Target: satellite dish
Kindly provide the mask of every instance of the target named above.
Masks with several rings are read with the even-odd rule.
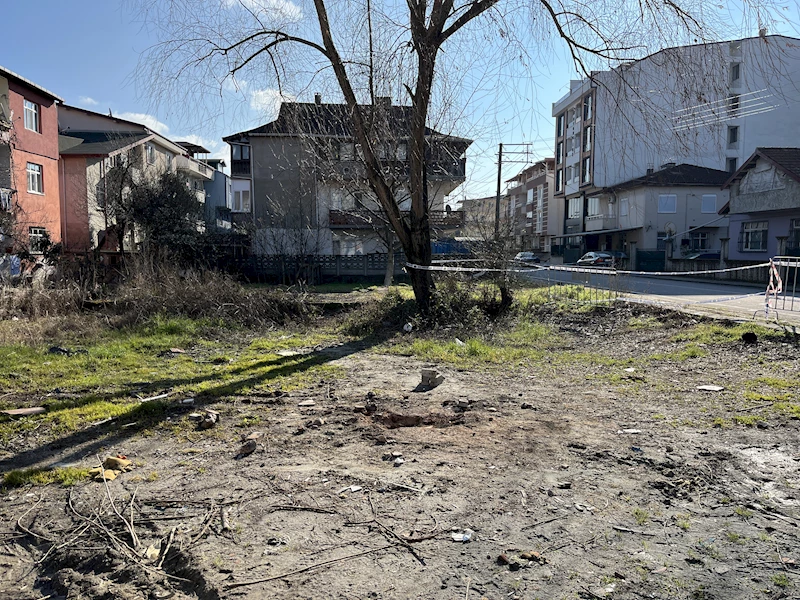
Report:
[[[668,238],[674,237],[677,232],[677,228],[675,224],[671,222],[667,222],[665,226],[664,230]]]

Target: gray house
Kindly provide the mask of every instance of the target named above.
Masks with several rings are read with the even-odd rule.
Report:
[[[717,211],[728,201],[728,191],[720,189],[731,174],[725,171],[686,164],[665,164],[657,171],[651,170],[644,175],[601,190],[586,199],[577,196],[565,200],[564,241],[564,262],[574,262],[585,251],[604,251],[623,252],[630,257],[635,268],[646,270],[664,270],[666,258],[690,258],[697,255],[720,252],[722,238],[727,238],[727,219],[719,215]]]
[[[223,138],[231,147],[232,220],[233,224],[252,227],[254,253],[265,255],[355,255],[386,251],[392,240],[375,198],[368,184],[360,160],[360,146],[353,141],[350,112],[345,104],[323,104],[318,94],[314,103],[283,102],[276,121]],[[465,152],[472,141],[428,129],[426,160],[431,221],[435,234],[450,235],[463,223],[460,212],[445,210],[445,197],[465,180]],[[376,139],[376,147],[402,211],[411,208],[408,190],[408,133],[410,129],[411,106],[392,106],[390,98],[382,98],[373,106],[363,106],[363,112]]]
[[[730,216],[730,245],[728,255],[728,260],[763,262],[776,255],[800,256],[800,148],[758,148],[732,176],[724,186],[730,190],[730,201],[719,211]]]

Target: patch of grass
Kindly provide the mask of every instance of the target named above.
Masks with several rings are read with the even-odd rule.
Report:
[[[654,316],[650,315],[639,315],[631,318],[628,322],[628,328],[636,330],[651,329],[663,328],[664,324]]]
[[[746,384],[748,388],[753,389],[760,387],[765,386],[777,389],[793,389],[800,388],[800,381],[796,380],[766,376],[750,380]]]
[[[659,413],[655,414],[654,414],[650,417],[654,420],[665,420],[666,418],[667,417],[663,414]]]
[[[717,428],[724,428],[728,426],[729,426],[730,422],[724,418],[722,417],[715,417],[712,422],[712,427]]]
[[[694,343],[689,343],[682,349],[671,354],[673,358],[679,361],[684,361],[696,358],[704,357],[708,355],[708,351]]]
[[[758,421],[762,421],[765,419],[763,417],[755,415],[737,415],[733,417],[733,421],[738,424],[750,427],[755,426]]]
[[[778,587],[785,588],[791,586],[791,582],[787,575],[783,573],[773,575],[772,580],[774,585]]]
[[[88,477],[89,468],[65,467],[63,468],[49,469],[34,468],[13,470],[3,474],[2,488],[7,489],[29,485],[46,485],[54,483],[58,483],[64,486],[72,486]]]
[[[262,417],[259,415],[244,415],[236,425],[236,427],[245,428],[251,427],[259,425],[262,421]]]
[[[790,417],[794,419],[800,419],[800,404],[796,403],[782,402],[777,402],[772,406],[775,410],[786,414]]]
[[[649,519],[649,512],[641,508],[637,507],[633,511],[632,513],[636,522],[639,526],[646,524]]]
[[[57,389],[75,394],[75,398],[50,400],[44,403],[47,413],[14,420],[0,416],[0,443],[7,444],[13,437],[46,425],[52,435],[67,434],[110,418],[117,418],[119,424],[137,422],[139,429],[155,425],[163,420],[172,398],[167,402],[154,401],[142,403],[132,397],[153,395],[171,389],[177,398],[188,394],[219,398],[277,387],[290,391],[325,376],[336,377],[342,370],[330,363],[330,356],[313,351],[314,347],[343,339],[334,332],[322,328],[312,331],[273,331],[254,339],[245,337],[233,351],[234,360],[220,365],[206,359],[209,349],[218,349],[223,336],[231,337],[228,331],[223,332],[212,321],[157,317],[145,324],[118,331],[109,331],[84,346],[86,353],[69,356],[49,354],[44,347],[0,346],[0,384],[5,390],[22,394],[45,394]],[[279,351],[305,348],[309,351],[290,356],[280,356]],[[169,354],[169,348],[182,348],[186,353]]]
[[[727,539],[732,543],[742,545],[746,544],[746,538],[738,533],[729,531],[726,534]]]
[[[687,531],[690,529],[691,523],[688,515],[682,514],[676,514],[674,517],[677,526],[681,528],[682,530]]]
[[[735,514],[746,520],[753,516],[753,512],[741,506],[737,506],[734,510]]]
[[[727,325],[716,323],[700,323],[673,337],[674,342],[690,342],[708,345],[717,345],[739,341],[743,333],[748,332],[754,333],[761,339],[779,339],[783,337],[783,333],[777,330],[749,323],[744,323],[732,325]]]

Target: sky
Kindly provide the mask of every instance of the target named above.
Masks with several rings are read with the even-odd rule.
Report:
[[[220,138],[274,120],[278,96],[276,89],[241,81],[234,87],[229,80],[220,94],[207,94],[205,111],[193,111],[191,107],[171,107],[165,102],[156,103],[137,83],[134,74],[143,52],[157,41],[150,28],[143,27],[132,0],[38,0],[32,3],[15,2],[4,5],[4,21],[15,25],[4,29],[4,50],[0,51],[0,65],[29,79],[58,95],[68,104],[142,123],[175,141],[187,140],[203,145],[216,157],[228,157],[227,147]],[[535,160],[552,155],[553,122],[550,105],[565,94],[576,72],[563,47],[555,44],[544,57],[527,66],[528,77],[519,77],[517,70],[500,84],[475,85],[464,132],[455,123],[455,133],[475,140],[467,154],[467,182],[454,193],[454,199],[494,194],[497,175],[497,144],[530,144],[514,148],[530,150],[530,154],[513,156],[519,160]],[[503,180],[522,170],[524,163],[503,161]],[[210,7],[217,1],[223,8],[232,2],[270,2],[271,7],[285,0],[207,0]],[[306,88],[296,98],[302,101],[313,101],[314,88]],[[794,2],[788,11],[796,15]],[[794,30],[787,25],[788,34]]]

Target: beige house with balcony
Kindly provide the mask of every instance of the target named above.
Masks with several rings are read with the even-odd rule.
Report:
[[[59,173],[61,184],[62,207],[63,247],[66,252],[85,252],[91,250],[113,253],[118,251],[120,245],[116,235],[116,217],[113,212],[113,206],[107,199],[124,175],[136,181],[146,178],[154,178],[165,172],[175,172],[183,175],[189,188],[195,193],[198,203],[205,204],[205,182],[213,180],[214,171],[210,166],[191,157],[185,148],[140,124],[74,107],[64,105],[59,107]],[[136,234],[132,233],[122,243],[127,252],[137,248]]]

